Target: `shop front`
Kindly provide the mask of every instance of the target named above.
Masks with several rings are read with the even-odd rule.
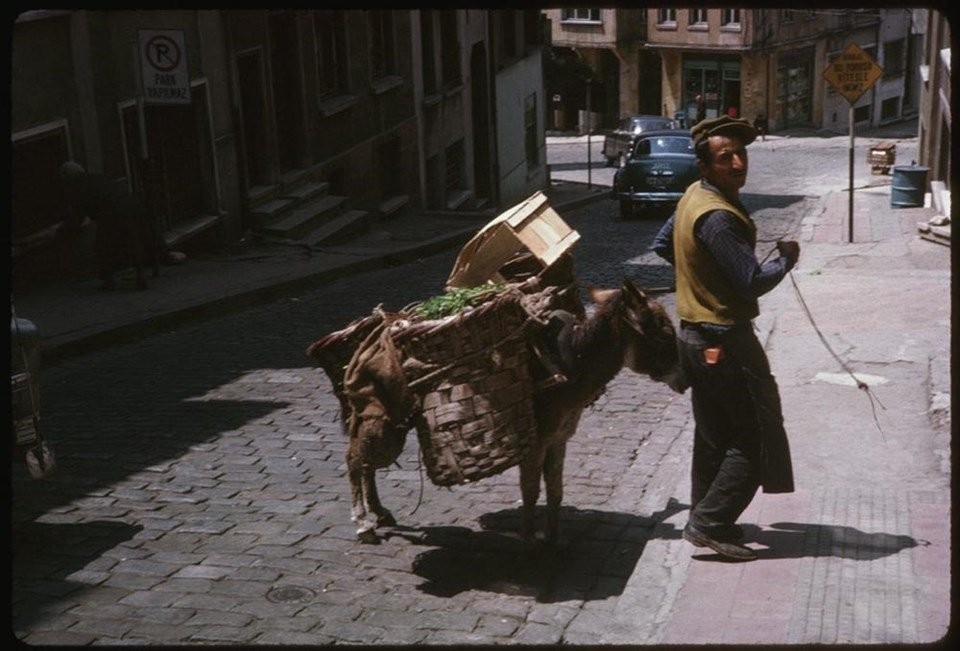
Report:
[[[700,119],[715,117],[724,114],[739,117],[741,112],[740,101],[740,84],[741,64],[738,58],[726,57],[715,57],[707,58],[701,57],[684,57],[681,105],[687,124],[692,125]]]

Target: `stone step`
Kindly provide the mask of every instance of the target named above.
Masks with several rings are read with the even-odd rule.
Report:
[[[320,182],[308,181],[282,190],[278,193],[277,198],[282,199],[291,199],[299,203],[307,202],[328,193],[329,187],[329,182]]]
[[[297,200],[289,198],[271,198],[263,201],[251,208],[250,212],[253,218],[254,223],[258,225],[268,223],[277,219],[282,214],[297,205]]]
[[[300,207],[278,214],[273,218],[259,222],[257,230],[275,236],[290,239],[300,239],[323,223],[332,219],[339,214],[348,197],[333,195],[323,195],[318,198]]]
[[[349,210],[326,222],[301,238],[302,241],[312,246],[341,243],[367,230],[376,216],[365,210]]]

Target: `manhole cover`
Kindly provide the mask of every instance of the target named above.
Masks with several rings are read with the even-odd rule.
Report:
[[[313,590],[300,586],[282,586],[270,590],[266,595],[268,600],[275,603],[306,603],[313,599],[316,594]]]

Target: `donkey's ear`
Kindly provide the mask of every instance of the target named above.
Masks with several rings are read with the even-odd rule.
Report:
[[[598,288],[590,285],[587,289],[587,293],[592,303],[599,305],[609,300],[613,295],[617,293],[618,290]]]
[[[622,290],[624,293],[630,300],[638,305],[644,305],[647,301],[647,296],[642,290],[637,288],[628,278],[624,278],[622,285]]]

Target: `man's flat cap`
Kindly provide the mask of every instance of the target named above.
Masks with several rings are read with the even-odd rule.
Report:
[[[710,135],[729,135],[739,137],[746,146],[754,141],[758,133],[756,129],[744,118],[733,118],[726,115],[702,120],[691,128],[691,133],[695,146]]]

